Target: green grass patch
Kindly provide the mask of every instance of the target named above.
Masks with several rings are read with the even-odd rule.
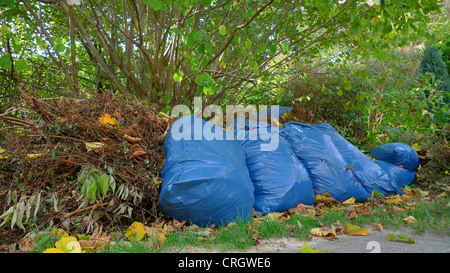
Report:
[[[349,223],[363,227],[368,226],[374,231],[373,223],[380,224],[385,228],[395,230],[404,227],[411,228],[415,234],[421,234],[430,231],[436,232],[442,236],[450,236],[450,224],[449,217],[450,203],[447,197],[438,197],[434,199],[425,201],[411,200],[411,202],[404,202],[389,204],[377,204],[376,199],[372,200],[372,204],[367,206],[364,211],[356,209],[357,218],[351,215],[357,206],[340,206],[323,209],[319,216],[293,213],[289,215],[289,219],[277,220],[266,218],[262,219],[253,219],[249,222],[239,221],[235,224],[216,228],[206,232],[205,229],[193,230],[184,229],[186,231],[177,230],[168,234],[166,239],[159,248],[155,248],[155,243],[149,243],[150,239],[147,238],[139,242],[128,242],[120,241],[108,247],[104,252],[131,252],[135,253],[150,252],[183,252],[189,249],[202,249],[206,251],[216,251],[220,252],[233,251],[241,251],[253,246],[257,240],[277,238],[294,237],[304,241],[309,234],[311,229],[323,226],[330,226],[338,221],[343,226]],[[406,223],[403,219],[409,216],[415,217],[417,223]]]

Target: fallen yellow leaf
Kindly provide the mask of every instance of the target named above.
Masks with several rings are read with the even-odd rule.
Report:
[[[313,236],[319,237],[323,237],[323,231],[319,228],[313,228],[310,230],[310,234]]]
[[[417,151],[421,151],[421,149],[417,143],[414,143],[411,147],[416,151],[419,152]]]
[[[134,222],[127,230],[125,234],[129,241],[133,242],[133,237],[136,241],[140,241],[144,236],[146,232],[145,230],[145,226],[142,223],[138,222]]]
[[[45,153],[39,153],[35,154],[27,154],[26,157],[27,159],[31,159],[41,157],[45,155]]]
[[[397,238],[405,242],[412,243],[410,244],[414,244],[417,242],[407,235],[403,234],[387,234],[389,235],[385,238],[389,241],[390,241],[395,238]]]
[[[104,147],[106,145],[101,142],[87,142],[89,143],[84,143],[87,150],[89,153],[92,150]]]
[[[75,237],[62,237],[60,240],[55,243],[55,247],[60,249],[64,251],[66,253],[81,253],[81,247],[79,243]]]
[[[350,224],[348,224],[344,226],[344,233],[351,236],[365,236],[370,232],[370,228],[368,227],[362,228],[356,225]]]
[[[115,125],[117,120],[115,118],[111,117],[111,115],[107,113],[106,113],[101,117],[99,118],[99,122],[102,124],[108,124]]]
[[[377,193],[376,189],[375,191],[374,189],[371,194],[371,199],[373,199]]]
[[[56,230],[52,232],[52,235],[56,236],[60,238],[65,237],[69,237],[69,235],[65,230],[61,229],[56,229]]]
[[[314,228],[310,230],[310,234],[317,237],[328,237],[337,238],[336,229],[333,225],[330,227]]]
[[[402,188],[402,190],[405,194],[409,194],[413,193],[413,189],[412,189],[408,186],[404,186],[406,187]]]
[[[315,200],[316,202],[321,200],[325,198],[332,198],[330,194],[327,192],[326,193],[317,195],[315,196]]]
[[[148,236],[153,236],[153,234],[155,234],[161,232],[162,228],[152,227],[144,226],[145,232]]]
[[[156,178],[155,177],[154,182],[157,186],[158,188],[159,186],[163,181],[163,179],[161,178]]]
[[[354,204],[356,200],[354,199],[356,198],[352,197],[348,199],[343,202],[342,203],[342,204],[347,205]]]
[[[352,211],[347,214],[348,219],[353,220],[351,219],[356,219],[358,216],[357,212],[355,211],[357,210],[354,210]]]
[[[314,213],[314,207],[312,206],[308,206],[300,203],[297,207],[293,208],[288,210],[289,213],[306,214],[310,216],[312,216]]]
[[[158,242],[159,246],[160,245],[165,242],[165,240],[168,238],[162,233],[154,233],[153,236]]]
[[[412,216],[409,216],[403,219],[403,221],[407,222],[409,224],[417,223],[417,219],[416,218]]]
[[[273,212],[268,214],[263,218],[266,218],[272,220],[277,220],[281,218],[283,213],[277,212]]]
[[[447,195],[447,194],[445,191],[443,192],[442,193],[437,196],[439,197],[446,197]],[[1,159],[1,155],[0,157]]]
[[[383,232],[383,226],[380,224],[374,224],[375,229],[376,229],[381,232]]]
[[[0,159],[6,159],[9,157],[7,156],[1,156],[1,154],[7,150],[0,148]]]
[[[41,253],[65,253],[62,249],[56,248],[49,248],[45,250]]]
[[[279,120],[273,117],[271,118],[278,127],[281,127],[283,124],[278,121]]]
[[[398,203],[402,201],[402,199],[400,195],[394,195],[396,196],[386,197],[385,199],[385,203],[387,204]]]
[[[125,139],[126,139],[130,142],[137,142],[142,140],[142,138],[134,137],[131,136],[127,134],[124,134]]]
[[[297,251],[300,253],[333,253],[330,251],[323,251],[315,250],[311,248],[305,243],[303,243],[302,248],[299,250]]]

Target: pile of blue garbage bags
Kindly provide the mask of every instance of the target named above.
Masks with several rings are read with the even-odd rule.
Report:
[[[271,127],[268,123],[236,120],[226,131],[219,126],[215,127],[215,136],[222,135],[223,139],[206,139],[201,137],[202,131],[197,128],[213,127],[212,122],[202,120],[192,115],[179,118],[174,124],[178,122],[183,124],[182,129],[189,133],[180,138],[176,134],[181,127],[172,125],[165,139],[164,150],[166,160],[161,175],[162,181],[159,198],[161,206],[164,212],[178,220],[185,220],[198,226],[225,225],[231,222],[250,220],[253,210],[263,215],[273,212],[282,212],[300,204],[313,205],[315,195],[328,193],[339,202],[353,197],[360,202],[369,198],[374,190],[385,195],[394,194],[402,194],[401,188],[412,183],[419,165],[417,152],[408,145],[400,143],[388,143],[370,150],[368,156],[341,136],[328,122],[311,125],[295,122],[289,122],[280,127]],[[261,149],[262,145],[269,145],[275,138],[277,142],[276,149]],[[227,139],[226,134],[233,134],[233,140]]]

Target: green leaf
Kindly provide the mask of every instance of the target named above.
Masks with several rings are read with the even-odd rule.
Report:
[[[65,50],[65,46],[61,43],[56,43],[54,47],[54,51],[59,53]]]
[[[4,69],[8,69],[11,68],[12,64],[11,57],[10,59],[10,54],[7,54],[3,55],[0,59],[0,67]]]
[[[205,58],[203,58],[201,65],[202,68],[206,68],[208,64],[209,60],[209,59],[206,55]]]
[[[178,9],[179,8],[181,8],[184,2],[183,0],[176,0],[174,3],[174,7]]]
[[[27,40],[31,40],[33,38],[31,34],[29,33],[25,33],[24,35],[24,39]]]
[[[202,0],[200,1],[203,6],[206,7],[210,7],[211,5],[212,0]]]
[[[219,27],[219,33],[222,35],[226,35],[227,31],[226,30],[226,26],[222,25]]]
[[[216,82],[214,80],[210,75],[206,73],[203,73],[196,77],[195,82],[197,85],[202,86],[209,87],[214,86],[214,87],[216,86]]]
[[[15,66],[18,72],[19,71],[26,70],[29,66],[27,62],[25,60],[21,59],[15,62]]]
[[[189,48],[190,48],[194,47],[195,43],[194,33],[190,33],[187,38],[186,46]]]
[[[150,7],[156,11],[161,10],[163,6],[162,1],[158,0],[152,0],[150,3]]]
[[[376,11],[379,12],[381,11],[381,6],[379,5],[374,5]]]
[[[4,221],[0,224],[0,228],[2,226],[11,220],[14,212],[14,208],[13,206],[11,207],[5,212],[0,216],[0,219],[4,219]]]
[[[18,37],[14,36],[13,38],[12,36],[12,42],[13,48],[16,53],[20,53],[21,49],[22,51],[22,46],[20,41]]]
[[[205,45],[205,49],[207,53],[211,53],[213,49],[213,47],[211,41],[207,40],[206,39]]]
[[[203,34],[200,32],[194,32],[193,35],[194,41],[195,41],[197,42],[202,40],[203,38]]]
[[[380,20],[380,16],[378,15],[374,17],[371,19],[371,22],[373,26],[377,26],[379,24]]]
[[[349,90],[353,87],[352,86],[350,83],[346,83],[344,86],[344,89],[348,91]]]
[[[360,33],[360,24],[359,22],[355,22],[353,25],[353,34],[355,35],[359,35]]]
[[[15,5],[15,1],[13,0],[6,0],[6,3],[8,7],[12,9],[12,7],[13,9]]]
[[[181,71],[178,72],[173,75],[173,78],[175,82],[179,82],[182,81],[184,75],[185,74]]]
[[[96,199],[97,190],[97,186],[96,183],[92,183],[92,184],[88,190],[87,195],[87,197],[91,198],[91,199],[93,203]]]
[[[253,67],[253,71],[255,75],[258,75],[260,73],[257,63],[255,63],[255,65]]]
[[[269,54],[272,55],[276,53],[277,51],[277,45],[275,44],[271,45],[269,47]]]
[[[214,95],[215,91],[215,87],[203,87],[203,92],[208,95]]]
[[[245,44],[246,48],[249,50],[253,49],[252,48],[252,41],[250,39],[246,39]]]
[[[342,90],[338,90],[337,95],[342,96],[343,95],[343,91]]]
[[[103,173],[97,181],[100,188],[100,191],[103,196],[106,196],[106,194],[109,188],[109,183],[110,179],[109,175]]]
[[[207,51],[205,49],[205,45],[203,42],[202,44],[198,46],[197,51],[199,54],[203,54]]]
[[[404,234],[387,234],[389,235],[385,238],[389,241],[393,240],[395,238],[401,239],[399,240],[409,243],[413,244],[417,243],[410,237]]]

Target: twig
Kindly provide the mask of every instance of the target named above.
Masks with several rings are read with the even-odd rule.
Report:
[[[0,116],[0,120],[3,120],[7,122],[11,123],[28,127],[33,127],[35,126],[35,122],[34,121],[22,120],[17,118],[6,116]]]
[[[92,205],[75,211],[69,213],[65,215],[65,217],[66,219],[74,215],[75,214],[80,213],[87,210],[94,209],[98,207],[102,207],[107,205],[110,203],[106,202],[105,203],[97,204]]]

